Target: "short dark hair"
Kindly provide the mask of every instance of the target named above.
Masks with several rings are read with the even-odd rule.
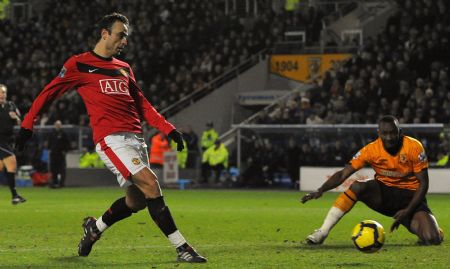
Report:
[[[379,119],[378,124],[385,123],[391,123],[397,126],[399,125],[398,119],[395,117],[391,115],[385,115],[383,116]]]
[[[106,29],[110,34],[113,26],[114,22],[119,21],[127,25],[129,25],[129,21],[127,17],[124,15],[116,12],[103,16],[98,23],[97,21],[96,28],[97,36],[101,35],[101,30]]]

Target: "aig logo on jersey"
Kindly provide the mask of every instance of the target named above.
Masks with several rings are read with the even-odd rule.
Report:
[[[121,79],[101,79],[99,81],[102,91],[102,93],[107,94],[120,94],[129,95],[129,89],[126,81]]]

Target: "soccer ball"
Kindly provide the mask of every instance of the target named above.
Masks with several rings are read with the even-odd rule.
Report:
[[[385,239],[385,232],[383,226],[379,223],[375,221],[371,220],[364,220],[356,225],[353,230],[352,235],[352,240],[355,245],[357,249],[365,253],[373,253],[379,250],[383,246]]]

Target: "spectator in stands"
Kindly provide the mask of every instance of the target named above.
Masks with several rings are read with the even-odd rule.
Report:
[[[273,144],[272,140],[268,138],[264,138],[262,141],[262,147],[260,151],[255,154],[261,155],[261,162],[263,174],[263,180],[269,184],[272,184],[274,179],[274,174],[278,169],[280,167],[285,167],[283,161],[285,154],[280,148]]]
[[[260,187],[265,186],[266,183],[264,182],[261,164],[258,162],[258,158],[252,158],[249,154],[249,156],[244,163],[245,166],[241,175],[241,182],[242,186],[251,187]]]
[[[182,151],[177,151],[177,143],[173,140],[170,141],[170,146],[171,150],[175,151],[177,155],[178,167],[182,169],[186,168],[187,163],[188,153],[187,143],[184,139],[183,142],[184,147]],[[180,132],[182,132],[182,128],[178,128],[180,129]]]
[[[444,168],[449,166],[449,154],[444,152],[440,151],[437,156],[437,160],[436,165],[438,167]]]
[[[228,151],[224,145],[223,145],[218,138],[214,143],[214,145],[210,147],[203,153],[202,162],[202,178],[203,182],[207,183],[212,170],[215,174],[215,178],[216,184],[219,180],[223,170],[228,168],[228,158],[229,156]]]
[[[308,142],[303,142],[301,145],[301,151],[300,166],[314,166],[316,162],[317,159],[316,154],[313,150],[311,146]]]
[[[82,168],[101,168],[105,167],[104,164],[98,155],[93,147],[88,148],[90,149],[83,147],[83,152],[80,157],[79,162],[79,167]]]
[[[341,140],[336,140],[331,150],[331,156],[333,156],[332,165],[335,166],[339,166],[343,165],[346,161],[348,157],[348,153],[347,150],[342,144]]]
[[[323,124],[324,122],[324,121],[319,115],[314,112],[309,115],[309,116],[306,120],[306,124],[309,125],[316,125]]]
[[[301,150],[297,144],[294,138],[290,138],[288,141],[288,146],[285,157],[287,165],[287,169],[289,176],[291,180],[292,187],[296,186],[296,185],[299,180],[300,159],[301,155]]]
[[[57,120],[54,124],[54,129],[49,138],[50,160],[50,168],[52,175],[52,181],[50,185],[51,188],[65,187],[66,169],[66,154],[70,148],[70,142],[66,133],[62,129],[62,125],[61,121]]]
[[[151,167],[156,168],[162,168],[164,163],[164,153],[170,149],[170,146],[167,138],[165,134],[161,132],[156,133],[151,139],[150,154],[150,160],[149,160]]]
[[[187,148],[188,152],[186,166],[188,168],[196,168],[197,166],[197,160],[199,156],[199,151],[198,138],[197,134],[193,131],[191,126],[187,125],[183,133],[183,138],[185,142],[186,140],[187,146]]]
[[[213,122],[207,122],[206,125],[206,129],[202,134],[201,140],[201,144],[202,150],[203,152],[210,148],[210,147],[214,145],[215,141],[217,140],[219,136],[217,132],[214,128],[214,126]]]

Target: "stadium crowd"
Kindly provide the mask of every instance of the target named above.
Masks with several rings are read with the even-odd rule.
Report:
[[[313,8],[301,13],[277,14],[270,9],[264,8],[258,16],[249,20],[238,17],[235,13],[225,14],[224,1],[183,0],[179,1],[118,1],[71,1],[65,2],[49,0],[41,4],[41,9],[31,20],[16,23],[6,20],[0,20],[0,62],[5,63],[0,73],[0,79],[9,89],[11,100],[15,102],[22,112],[27,112],[32,101],[45,84],[58,74],[62,64],[69,56],[91,49],[95,19],[114,11],[120,11],[131,19],[132,33],[129,38],[130,47],[119,57],[130,63],[146,96],[159,111],[194,91],[207,87],[209,82],[265,48],[271,48],[276,41],[281,39],[286,28],[314,22],[316,29],[321,13]],[[76,94],[72,93],[53,104],[41,119],[40,125],[51,125],[57,120],[61,120],[63,124],[72,124],[86,126],[88,122],[84,105]],[[257,1],[262,5],[267,5],[266,1]],[[88,29],[83,32],[79,29]]]
[[[0,20],[0,61],[5,65],[0,71],[0,81],[8,86],[10,99],[15,102],[23,113],[27,112],[34,98],[47,82],[57,75],[62,64],[70,55],[89,50],[94,41],[92,34],[96,19],[109,12],[119,10],[131,18],[132,32],[129,38],[130,45],[121,57],[132,65],[136,77],[146,96],[159,111],[194,91],[208,86],[208,82],[227,71],[264,48],[270,48],[283,38],[284,31],[304,26],[311,45],[318,41],[322,20],[328,11],[311,7],[300,12],[282,10],[278,13],[266,7],[259,15],[251,20],[243,20],[234,13],[225,14],[224,1],[217,0],[147,1],[64,1],[48,0],[31,20],[14,24],[7,20]],[[255,123],[335,124],[346,123],[375,123],[380,115],[391,114],[398,117],[402,123],[419,123],[448,122],[450,118],[450,99],[448,75],[450,21],[445,15],[449,5],[444,1],[422,1],[397,0],[398,12],[390,18],[384,31],[376,37],[366,39],[363,47],[344,64],[334,66],[321,80],[315,81],[317,87],[305,93],[294,95],[273,112],[264,111]],[[341,165],[366,141],[356,142],[346,138],[331,143],[325,137],[321,143],[314,143],[305,138],[296,143],[275,140],[261,137],[247,144],[249,152],[262,150],[268,154],[256,154],[252,156],[268,156],[261,160],[256,157],[248,159],[250,166],[257,166],[256,173],[273,174],[277,166],[287,171],[296,163],[303,165]],[[88,126],[88,121],[84,106],[75,92],[71,92],[52,105],[40,119],[40,125],[50,125],[59,119],[65,124]],[[433,158],[448,151],[448,139],[443,135],[441,140],[429,142],[429,147],[436,148],[443,145],[441,152],[430,152]],[[83,32],[79,29],[91,29]]]
[[[345,64],[337,65],[323,75],[323,79],[315,81],[317,87],[302,93],[293,93],[290,98],[282,102],[272,111],[262,111],[254,123],[267,124],[375,124],[381,115],[390,114],[396,116],[401,123],[448,123],[450,119],[450,93],[449,74],[450,52],[449,48],[450,28],[450,21],[446,15],[449,5],[446,1],[424,1],[398,0],[398,12],[389,19],[385,28],[379,35],[365,40],[363,45]],[[280,141],[274,148],[280,149],[278,155],[275,151],[265,160],[261,160],[258,171],[270,171],[268,163],[278,162],[285,160],[278,171],[288,171],[292,157],[287,156],[293,151],[299,152],[298,164],[303,165],[341,166],[365,143],[355,143],[354,136],[350,139],[342,137],[329,140],[325,139],[320,143],[309,143],[304,139],[297,145]],[[418,135],[427,149],[430,161],[438,161],[450,154],[449,137],[442,134],[437,136]],[[250,152],[261,147],[265,148],[265,143],[255,142],[250,144]],[[340,146],[336,149],[337,144],[345,144],[345,147]]]
[[[324,75],[321,80],[316,81],[317,87],[303,94],[295,94],[271,113],[263,113],[257,121],[259,123],[332,124],[365,123],[376,123],[380,115],[391,114],[399,118],[401,123],[446,123],[450,121],[450,89],[448,69],[450,58],[449,38],[450,32],[450,22],[446,15],[449,5],[444,1],[407,1],[397,1],[399,7],[398,12],[388,20],[385,30],[374,38],[368,37],[358,52],[342,65],[336,65]]]

